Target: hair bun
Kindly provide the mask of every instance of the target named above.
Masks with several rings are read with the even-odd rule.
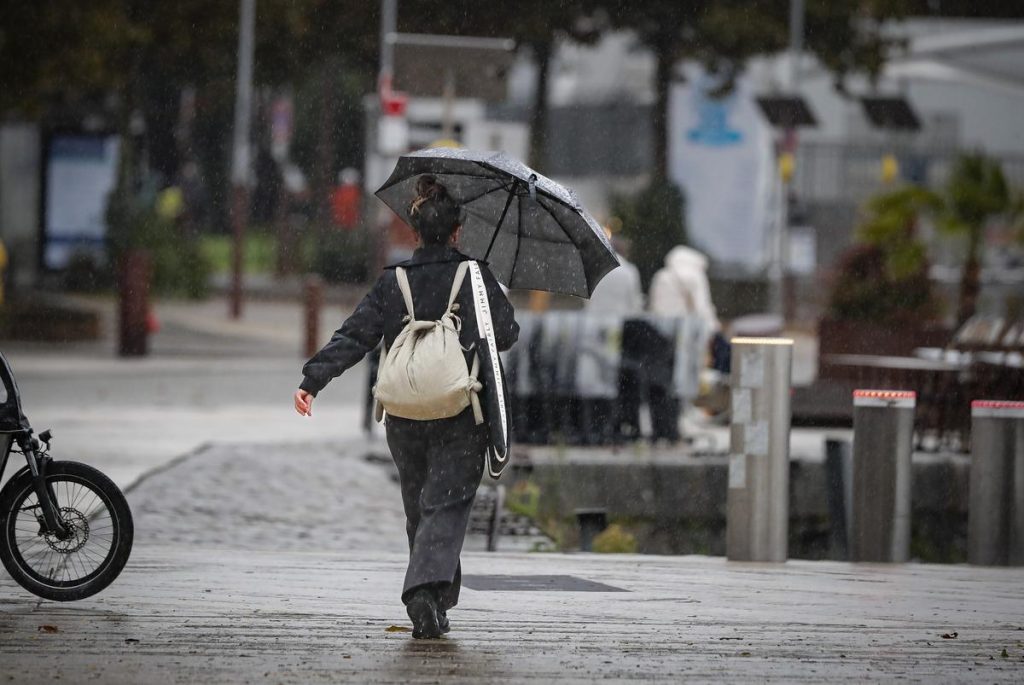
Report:
[[[420,198],[432,200],[441,198],[447,195],[447,189],[437,181],[436,177],[426,174],[419,176],[417,181],[416,188],[417,193]]]

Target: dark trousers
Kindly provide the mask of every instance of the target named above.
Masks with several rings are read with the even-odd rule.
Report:
[[[428,421],[411,420],[388,416],[386,423],[387,441],[399,474],[410,549],[410,557],[402,594],[403,601],[407,602],[416,589],[425,586],[437,590],[440,608],[447,610],[457,604],[461,585],[460,555],[474,498],[482,478],[484,454],[488,440],[486,425],[475,426],[471,409],[455,417]]]

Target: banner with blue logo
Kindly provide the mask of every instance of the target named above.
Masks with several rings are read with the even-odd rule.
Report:
[[[685,191],[688,234],[694,246],[707,254],[713,264],[737,267],[750,271],[763,269],[770,254],[768,240],[776,182],[771,129],[760,115],[749,84],[742,77],[729,94],[715,97],[721,81],[697,66],[687,65],[685,82],[672,86],[669,110],[669,176]]]

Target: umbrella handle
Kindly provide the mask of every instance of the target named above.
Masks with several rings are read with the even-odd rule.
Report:
[[[509,192],[506,202],[494,231],[483,260],[484,262],[488,261],[489,255],[509,209],[513,198],[515,197],[517,188],[520,183],[519,179],[515,179]],[[532,180],[531,187],[532,189]]]

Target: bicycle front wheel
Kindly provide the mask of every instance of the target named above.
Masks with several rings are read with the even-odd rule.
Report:
[[[0,493],[0,560],[14,579],[27,590],[43,598],[59,601],[70,601],[86,598],[104,589],[120,574],[130,554],[133,538],[133,522],[126,499],[114,483],[101,472],[84,464],[73,462],[53,462],[48,465],[46,481],[55,499],[54,505],[69,534],[62,538],[47,531],[31,474],[25,473],[9,482]]]

